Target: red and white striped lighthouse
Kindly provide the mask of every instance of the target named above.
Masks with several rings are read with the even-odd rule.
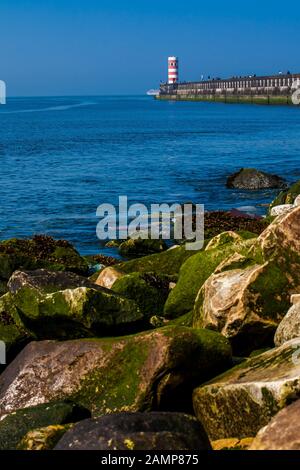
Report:
[[[168,83],[171,84],[176,83],[178,80],[178,58],[174,56],[170,56],[169,58],[168,56]]]

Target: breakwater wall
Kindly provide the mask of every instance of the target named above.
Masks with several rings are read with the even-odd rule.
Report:
[[[186,82],[170,84],[161,84],[159,94],[156,99],[200,101],[205,101],[231,103],[266,104],[288,105],[293,104],[292,97],[293,93],[300,87],[300,74],[281,74],[276,76],[254,77],[236,77],[224,80],[216,79],[198,82]]]

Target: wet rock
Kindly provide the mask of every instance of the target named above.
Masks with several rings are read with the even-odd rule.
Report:
[[[30,431],[22,438],[21,442],[17,445],[17,450],[28,450],[33,451],[48,450],[52,450],[66,432],[75,425],[71,422],[70,424],[58,425],[52,425],[45,427],[40,428]]]
[[[300,406],[300,401],[297,400],[274,416],[267,426],[266,426],[259,431],[252,444],[249,450],[300,450],[300,424],[299,420]]]
[[[204,426],[211,440],[230,438],[234,436],[240,439],[255,436],[259,429],[268,424],[272,417],[281,409],[285,407],[300,394],[300,363],[298,359],[299,340],[291,340],[283,345],[246,361],[209,382],[203,386],[196,388],[193,395],[195,413]]]
[[[260,189],[278,189],[286,188],[286,182],[281,178],[276,175],[269,174],[258,170],[253,168],[243,168],[227,178],[227,184],[226,184],[228,188],[241,189],[255,190]]]
[[[119,249],[120,254],[125,257],[130,256],[143,256],[156,253],[160,253],[168,248],[166,244],[163,240],[157,240],[137,238],[132,238],[127,240],[120,244]]]
[[[102,270],[95,281],[96,284],[100,286],[104,287],[108,289],[111,289],[114,283],[124,275],[123,273],[112,267],[106,267],[106,268]]]
[[[90,410],[95,417],[105,413],[159,409],[184,411],[189,407],[194,383],[201,383],[230,366],[231,360],[231,349],[227,340],[215,332],[182,327],[166,327],[156,330],[120,338],[89,339],[73,340],[63,342],[49,341],[33,342],[26,346],[16,358],[5,370],[0,377],[0,415],[17,409],[57,400],[68,399]]]
[[[293,304],[278,326],[274,339],[275,345],[279,346],[287,341],[298,337],[300,342],[300,295],[294,295],[291,299]]]
[[[211,448],[208,438],[202,426],[194,417],[187,415],[178,413],[156,412],[149,413],[124,413],[105,416],[95,419],[89,419],[77,424],[63,436],[55,448],[55,450],[178,450],[188,450],[192,451],[201,450],[210,450]]]
[[[89,417],[89,412],[83,408],[70,402],[58,402],[48,403],[24,409],[20,409],[9,414],[0,421],[0,450],[15,450],[20,444],[23,437],[30,431],[36,428],[51,425],[55,425],[69,423],[84,419]]]
[[[113,334],[122,334],[137,331],[143,328],[145,323],[143,314],[134,302],[102,287],[98,286],[87,279],[72,273],[42,270],[34,271],[16,271],[10,279],[8,285],[13,303],[17,309],[24,325],[36,334],[38,338],[50,339],[55,338],[71,338]]]

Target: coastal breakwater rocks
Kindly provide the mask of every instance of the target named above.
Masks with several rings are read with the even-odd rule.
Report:
[[[300,292],[300,208],[298,207],[274,220],[254,242],[247,251],[240,252],[236,251],[231,257],[224,259],[205,282],[199,291],[194,307],[193,320],[194,327],[209,328],[220,332],[230,339],[236,354],[247,354],[256,348],[272,345],[274,335],[276,328],[290,307],[290,295]]]
[[[113,267],[105,267],[100,273],[94,283],[100,286],[109,289],[111,289],[116,280],[120,279],[124,274],[119,271]]]
[[[281,178],[279,176],[266,173],[253,168],[242,168],[237,172],[227,178],[226,186],[229,188],[236,189],[254,190],[263,189],[282,189],[287,187],[286,182]]]
[[[200,288],[207,279],[214,271],[221,262],[237,250],[242,249],[243,238],[237,234],[234,238],[229,231],[229,234],[225,233],[217,236],[211,240],[205,250],[203,250],[192,256],[183,264],[179,272],[179,277],[176,286],[171,292],[166,302],[164,309],[164,313],[167,318],[176,318],[187,313],[193,309],[194,303],[198,292]]]
[[[198,450],[212,450],[207,436],[202,426],[194,417],[179,413],[157,412],[151,412],[149,413],[119,413],[94,419],[87,419],[77,424],[65,434],[56,446],[54,450],[168,450],[189,450],[193,451]]]
[[[195,390],[193,396],[195,413],[203,425],[211,440],[217,440],[235,437],[240,439],[253,436],[264,426],[268,424],[272,417],[279,411],[285,407],[300,394],[300,366],[299,361],[295,360],[295,352],[299,345],[299,340],[292,340],[279,347],[252,358]]]
[[[142,330],[144,323],[144,316],[134,302],[111,291],[98,286],[87,279],[73,273],[63,272],[56,272],[42,269],[33,271],[15,271],[8,283],[10,303],[17,309],[19,320],[27,329],[33,332],[37,338],[56,339],[66,339],[80,337],[103,335],[112,333],[117,334]]]
[[[49,269],[59,271],[68,271],[76,273],[80,275],[87,275],[89,267],[87,261],[75,250],[71,244],[64,240],[56,240],[47,236],[36,236],[29,240],[13,239],[0,242],[0,294],[7,292],[6,284],[13,272],[18,269],[33,270],[41,268]]]
[[[266,427],[262,428],[258,433],[251,445],[249,450],[300,450],[300,423],[299,419],[300,407],[300,401],[298,400],[293,403],[275,415]]]
[[[192,390],[196,383],[202,383],[229,367],[231,363],[231,349],[227,340],[217,333],[208,331],[182,327],[165,327],[160,329],[121,338],[86,339],[63,341],[42,341],[29,343],[0,376],[0,416],[27,407],[58,400],[69,400],[89,410],[93,416],[124,411],[148,411],[152,409],[177,409],[184,406],[184,397],[187,396],[190,404]]]

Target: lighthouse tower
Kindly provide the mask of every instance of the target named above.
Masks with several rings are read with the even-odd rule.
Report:
[[[169,58],[168,56],[168,83],[170,84],[177,83],[178,79],[178,58],[174,56],[170,56]]]

